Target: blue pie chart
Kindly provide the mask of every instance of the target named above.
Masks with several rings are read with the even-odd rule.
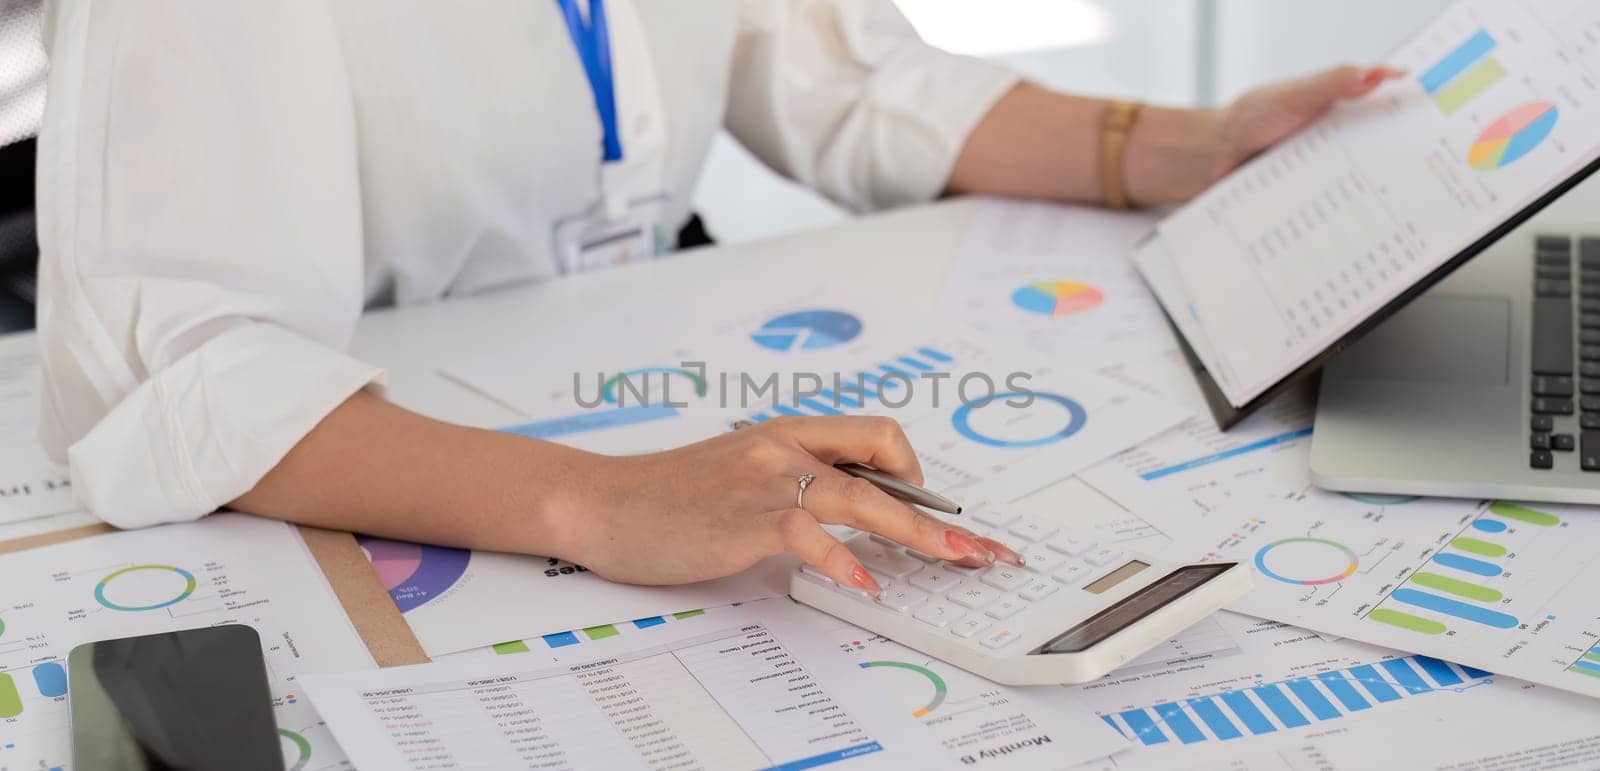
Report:
[[[752,340],[763,347],[779,352],[828,349],[847,343],[859,335],[862,329],[862,322],[854,315],[838,310],[815,309],[788,313],[769,320],[750,336]]]

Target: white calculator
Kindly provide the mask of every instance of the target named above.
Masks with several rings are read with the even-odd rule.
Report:
[[[966,568],[900,546],[879,536],[857,533],[844,542],[885,590],[877,601],[863,591],[838,585],[809,566],[799,567],[791,577],[790,591],[795,600],[999,683],[1017,685],[1081,683],[1096,679],[1169,639],[1245,593],[1251,586],[1249,567],[1238,563],[1178,564],[1132,553],[1067,530],[1037,516],[1016,516],[983,506],[961,525],[1013,547],[1024,556],[1026,568],[999,564],[983,568]]]

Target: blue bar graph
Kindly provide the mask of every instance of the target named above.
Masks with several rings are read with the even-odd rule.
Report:
[[[752,415],[749,419],[754,422],[763,422],[772,418],[772,416],[763,412]]]
[[[549,648],[556,648],[579,644],[580,641],[572,631],[556,633],[545,635],[542,638]]]
[[[1316,687],[1311,681],[1304,678],[1291,680],[1286,683],[1290,691],[1311,711],[1313,716],[1319,720],[1328,720],[1337,718],[1342,714]]]
[[[1166,743],[1168,739],[1145,710],[1131,710],[1120,713],[1124,721],[1135,732],[1135,736],[1145,745],[1153,745]]]
[[[1299,711],[1276,684],[1267,684],[1251,689],[1278,719],[1287,727],[1293,728],[1308,725],[1310,721]]]
[[[909,380],[916,380],[916,375],[901,368],[885,364],[887,365],[880,365],[878,369],[886,373],[903,377]],[[891,380],[888,382],[895,382]]]
[[[1277,730],[1264,715],[1244,693],[1235,691],[1221,693],[1221,700],[1237,715],[1252,734],[1260,734],[1271,733]]]
[[[598,408],[578,414],[501,428],[501,432],[537,439],[547,439],[586,432],[631,425],[674,417],[680,413],[676,408],[665,405],[644,405],[640,406]]]
[[[812,398],[799,399],[797,404],[807,408],[821,415],[844,415],[842,411],[822,402]]]
[[[1475,679],[1479,679],[1492,676],[1491,672],[1486,671],[1463,665],[1458,665],[1468,677]]]
[[[773,408],[773,411],[782,415],[795,417],[804,416],[807,414],[805,413],[785,405],[778,405]]]
[[[1201,732],[1178,705],[1172,703],[1156,704],[1153,709],[1180,742],[1184,744],[1190,744],[1205,741],[1207,737]]]
[[[1349,670],[1358,682],[1380,703],[1398,700],[1403,697],[1389,685],[1387,681],[1372,665],[1362,665]]]
[[[1391,593],[1391,598],[1399,602],[1456,617],[1468,621],[1496,628],[1507,629],[1516,627],[1518,623],[1516,618],[1508,614],[1434,594],[1409,588],[1400,588]]]
[[[842,388],[843,393],[837,393],[829,389],[822,389],[819,395],[830,402],[847,408],[858,409],[865,405],[858,393],[851,388]]]
[[[1243,735],[1226,716],[1211,698],[1197,698],[1188,700],[1187,704],[1202,720],[1219,739],[1224,740],[1238,738]]]
[[[632,621],[636,628],[642,629],[655,626],[660,625],[665,623],[665,619],[659,615],[655,617],[643,618]]]
[[[1505,531],[1508,527],[1504,522],[1493,519],[1480,518],[1472,522],[1472,527],[1482,532],[1497,533]]]
[[[939,350],[929,347],[921,347],[917,349],[917,353],[927,358],[943,363],[948,363],[954,361],[954,357]]]
[[[1580,660],[1572,663],[1571,668],[1580,669],[1592,673],[1600,674],[1600,664],[1588,661]]]
[[[915,358],[907,356],[902,356],[898,358],[899,362],[919,371],[920,372],[933,372],[936,368],[932,365]]]
[[[1428,94],[1434,93],[1478,62],[1482,58],[1496,47],[1495,39],[1486,31],[1480,30],[1420,76],[1419,81]]]
[[[1414,695],[1432,690],[1431,686],[1426,683],[1409,663],[1403,659],[1397,659],[1383,662],[1381,666],[1392,675],[1395,682],[1401,686],[1409,693]]]
[[[1444,686],[1460,684],[1465,681],[1454,672],[1445,661],[1420,655],[1415,657],[1416,661],[1435,682]]]
[[[1503,571],[1498,564],[1454,553],[1439,553],[1434,556],[1433,562],[1443,566],[1485,577],[1493,577],[1501,575]]]
[[[1141,474],[1143,480],[1149,481],[1201,467],[1223,460],[1286,443],[1311,435],[1313,429],[1309,427],[1288,432],[1235,448],[1192,459]]]
[[[1354,711],[1369,709],[1371,705],[1355,688],[1342,672],[1326,672],[1318,675],[1319,680],[1347,710]]]

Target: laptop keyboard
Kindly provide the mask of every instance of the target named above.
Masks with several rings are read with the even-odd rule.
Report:
[[[1557,454],[1577,452],[1580,468],[1585,471],[1600,471],[1600,237],[1587,236],[1577,239],[1564,235],[1541,235],[1536,238],[1534,268],[1534,300],[1532,316],[1532,367],[1530,416],[1530,466],[1535,469],[1554,469]],[[1572,431],[1575,418],[1577,433]]]

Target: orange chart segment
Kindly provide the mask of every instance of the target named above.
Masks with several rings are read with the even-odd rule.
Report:
[[[1492,171],[1513,163],[1539,146],[1549,136],[1559,118],[1559,111],[1553,104],[1543,101],[1533,101],[1520,106],[1503,115],[1487,127],[1473,144],[1468,153],[1468,163],[1479,171]]]
[[[1034,314],[1050,316],[1068,316],[1088,311],[1102,304],[1104,294],[1094,286],[1080,282],[1064,280],[1045,280],[1032,282],[1015,290],[1011,297],[1013,304],[1022,310]]]

